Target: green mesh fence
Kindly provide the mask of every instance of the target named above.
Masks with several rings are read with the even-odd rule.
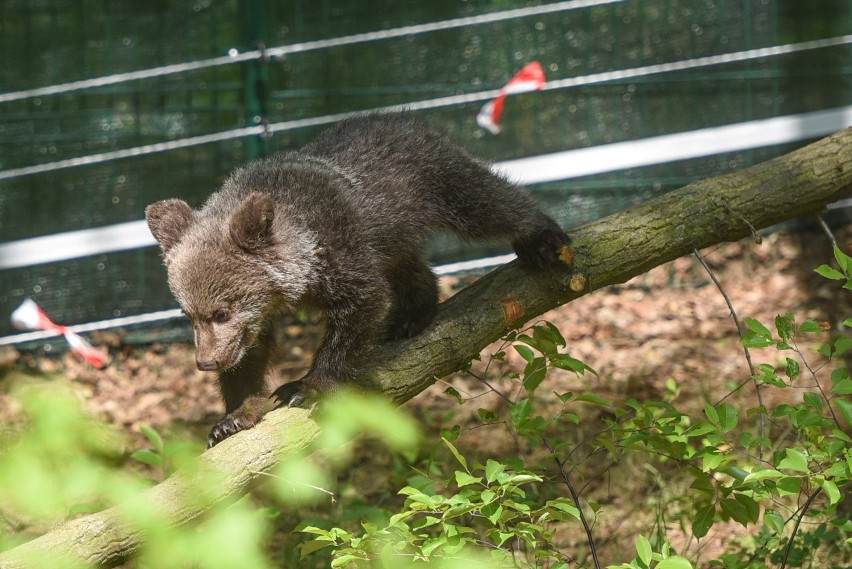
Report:
[[[6,0],[0,3],[0,94],[225,55],[331,38],[551,5],[560,11],[387,37],[96,87],[0,102],[0,241],[5,242],[139,220],[147,203],[177,195],[198,206],[232,168],[262,154],[301,146],[324,126],[284,128],[264,137],[254,135],[149,154],[2,178],[20,168],[262,124],[273,124],[497,89],[527,61],[540,61],[550,81],[852,34],[852,8],[848,1],[635,0],[561,9],[570,3],[435,0],[383,1],[162,0],[129,4],[106,0]],[[852,52],[847,41],[831,47],[514,96],[506,104],[503,133],[493,136],[475,124],[482,100],[416,111],[449,131],[471,152],[499,161],[852,105]],[[14,333],[4,316],[29,295],[60,323],[78,323],[151,312],[174,306],[156,248],[138,249],[0,270],[0,337]],[[531,188],[544,206],[570,228],[704,177],[718,175],[771,158],[807,141],[794,142],[544,183]],[[507,251],[504,246],[480,247],[438,238],[432,252],[436,263]]]

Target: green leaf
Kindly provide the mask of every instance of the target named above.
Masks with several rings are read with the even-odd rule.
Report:
[[[732,477],[741,482],[745,480],[749,473],[743,469],[739,467],[735,466],[730,466],[723,471],[727,474]]]
[[[716,431],[716,427],[709,423],[704,421],[698,421],[687,429],[684,434],[690,437],[697,437],[705,435],[712,432]]]
[[[711,497],[715,494],[715,487],[712,482],[710,476],[703,472],[695,469],[692,473],[694,479],[689,489],[692,489]]]
[[[834,255],[838,265],[845,274],[849,274],[852,269],[852,259],[836,246],[833,249]]]
[[[852,345],[852,338],[845,336],[841,336],[836,339],[834,343],[834,347],[835,355],[840,355],[846,352]]]
[[[444,512],[443,517],[445,519],[450,519],[470,512],[478,508],[477,504],[462,504],[450,507],[449,509]]]
[[[524,334],[520,334],[516,339],[517,342],[521,342],[530,346],[542,353],[544,353],[544,351],[539,344],[539,340]]]
[[[774,341],[770,338],[759,335],[753,332],[746,332],[741,339],[741,344],[747,348],[765,348],[774,345]]]
[[[652,548],[650,542],[645,536],[640,534],[636,539],[636,549],[639,559],[644,563],[647,568],[650,564],[652,557]]]
[[[798,362],[788,357],[786,360],[786,367],[785,372],[791,382],[796,380],[800,374],[800,366]]]
[[[455,425],[450,429],[441,429],[440,436],[445,439],[452,442],[458,439],[460,434],[460,425]]]
[[[827,496],[828,496],[830,505],[836,504],[840,499],[841,495],[839,490],[836,484],[833,480],[824,480],[822,484],[822,489],[825,491]]]
[[[550,360],[551,365],[560,369],[571,371],[581,374],[585,373],[585,371],[589,371],[594,374],[597,375],[596,371],[583,362],[564,354],[557,354],[552,356]]]
[[[780,461],[780,462],[777,466],[778,469],[786,469],[805,473],[809,472],[807,457],[800,451],[796,449],[786,449],[786,457]]]
[[[459,392],[454,387],[450,386],[444,390],[444,393],[451,396],[455,398],[460,405],[465,402],[463,398]]]
[[[504,532],[499,530],[496,532],[497,538],[494,543],[499,547],[503,545],[507,541],[515,537],[515,532]]]
[[[819,324],[814,320],[806,320],[800,324],[798,328],[800,332],[817,332],[821,330]]]
[[[161,455],[149,449],[145,449],[131,453],[131,458],[143,463],[158,467],[163,467],[163,460]]]
[[[524,345],[519,345],[515,344],[517,345],[513,345],[514,348],[522,358],[528,362],[533,361],[536,357],[533,352],[530,348]]]
[[[794,321],[791,314],[788,313],[784,315],[777,315],[775,318],[776,329],[780,338],[784,340],[788,340],[792,338]]]
[[[852,380],[850,380],[848,368],[842,367],[834,370],[831,375],[831,379],[832,385],[831,392],[840,395],[847,395],[852,393]]]
[[[335,558],[331,563],[330,566],[332,569],[336,569],[346,567],[350,562],[359,560],[363,561],[362,557],[351,554],[346,554]]]
[[[164,445],[163,440],[158,432],[151,427],[147,425],[140,425],[140,430],[146,438],[158,452],[162,454],[164,450]]]
[[[759,470],[751,472],[744,480],[744,482],[760,481],[767,479],[775,479],[784,477],[785,475],[777,470],[771,469],[767,469],[763,470]]]
[[[488,424],[498,422],[498,418],[494,412],[488,409],[483,408],[479,408],[477,411],[478,416],[482,422]]]
[[[702,460],[702,470],[705,472],[715,469],[722,463],[725,457],[721,454],[717,452],[712,453],[708,453],[703,455]]]
[[[655,569],[693,569],[693,567],[687,559],[679,556],[673,556],[662,560],[655,567]]]
[[[314,526],[305,526],[300,528],[298,527],[294,531],[323,536],[327,538],[331,539],[331,532],[327,530]]]
[[[606,400],[596,395],[590,394],[581,394],[576,397],[575,401],[581,402],[585,402],[595,404],[604,407],[612,407],[612,405]]]
[[[803,400],[805,404],[817,411],[823,411],[823,401],[821,397],[817,393],[809,392],[805,392],[803,395]]]
[[[451,442],[446,439],[442,439],[445,444],[448,448],[465,470],[465,471],[469,472],[469,470],[466,459],[460,454],[456,448]]]
[[[846,318],[848,319],[844,320],[843,325],[847,327],[852,327],[852,318]]]
[[[512,423],[516,430],[520,430],[528,421],[532,413],[532,403],[530,399],[523,399],[512,405],[511,414],[510,412]]]
[[[299,545],[300,549],[300,560],[302,560],[308,555],[320,549],[333,545],[332,541],[323,540],[321,541],[314,540],[310,541],[304,542]]]
[[[720,501],[721,510],[732,519],[744,526],[747,526],[750,520],[750,515],[745,506],[737,500],[732,498],[725,498]]]
[[[756,523],[758,521],[760,508],[756,501],[747,495],[740,493],[736,493],[734,496],[735,500],[743,506],[746,512],[747,520],[752,523]]]
[[[551,507],[568,514],[576,519],[580,519],[580,513],[576,505],[570,502],[565,498],[558,498],[547,502],[546,501],[546,506]]]
[[[535,326],[533,329],[533,336],[539,343],[539,347],[543,354],[554,355],[557,353],[557,346],[558,338],[547,328],[543,326]]]
[[[466,472],[460,471],[455,471],[455,479],[458,486],[462,487],[473,484],[481,484],[482,480],[480,477],[476,477],[471,475]]]
[[[548,370],[544,357],[538,357],[529,362],[525,367],[524,374],[523,384],[526,390],[531,393],[538,387],[545,378]]]
[[[830,477],[839,477],[845,480],[849,478],[850,468],[845,461],[839,460],[823,472],[823,476]],[[845,448],[846,444],[840,443]]]
[[[738,413],[736,408],[729,404],[723,402],[717,409],[719,419],[719,423],[723,433],[727,433],[736,427],[738,420]]]
[[[503,508],[499,501],[494,501],[481,507],[480,511],[491,523],[496,525],[503,513]]]
[[[440,519],[434,516],[426,516],[418,519],[411,524],[412,529],[418,530],[435,525],[441,521]]]
[[[772,509],[767,509],[764,513],[764,523],[774,532],[779,535],[783,534],[784,522],[784,518],[780,513]]]
[[[764,325],[760,322],[752,318],[746,317],[745,316],[744,321],[747,327],[758,336],[771,339],[772,335],[769,329]]]
[[[485,470],[486,475],[486,479],[489,483],[493,482],[496,478],[498,474],[504,472],[506,467],[505,465],[492,459],[488,459]]]
[[[840,398],[834,400],[834,402],[839,409],[841,413],[844,417],[848,424],[852,424],[852,401],[845,399],[838,399]]]
[[[787,384],[780,378],[776,374],[773,367],[767,364],[761,364],[755,367],[761,372],[752,377],[756,380],[780,388],[786,388]]]
[[[539,476],[530,474],[516,474],[508,477],[508,479],[504,482],[518,485],[530,482],[542,482],[543,478]]]
[[[561,332],[555,325],[548,321],[544,321],[543,324],[547,327],[551,334],[551,338],[554,343],[562,347],[566,346],[566,342]]]
[[[709,421],[715,425],[719,425],[719,418],[718,414],[716,410],[713,406],[706,402],[704,406],[705,415],[708,417]]]
[[[833,280],[843,280],[846,278],[842,273],[831,267],[824,264],[815,269],[815,272],[826,278]]]
[[[797,477],[788,476],[779,480],[778,484],[778,488],[787,493],[792,495],[797,494],[801,491],[802,483],[802,479]]]
[[[714,522],[715,512],[715,506],[711,504],[698,509],[692,523],[692,531],[694,536],[698,539],[705,537],[712,526]]]

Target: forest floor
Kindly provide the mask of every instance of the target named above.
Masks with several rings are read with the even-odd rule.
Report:
[[[699,414],[705,403],[714,403],[749,378],[749,369],[725,300],[694,256],[676,260],[622,284],[591,293],[541,317],[557,326],[567,340],[567,351],[596,370],[598,375],[551,374],[542,386],[552,391],[586,391],[620,403],[632,397],[642,402],[662,398],[672,381],[679,387],[678,404]],[[15,422],[20,410],[11,397],[13,378],[47,373],[73,385],[88,410],[127,434],[128,452],[146,446],[138,428],[145,423],[165,434],[187,433],[201,444],[208,428],[224,412],[212,374],[196,370],[192,345],[183,344],[136,346],[122,345],[120,333],[112,332],[95,336],[92,342],[109,345],[114,362],[105,370],[95,370],[68,353],[59,358],[6,352],[0,359],[0,421]],[[761,245],[750,239],[710,248],[702,252],[740,317],[752,317],[771,327],[777,313],[791,312],[798,322],[813,318],[837,333],[844,318],[852,315],[849,299],[837,285],[814,274],[816,265],[832,262],[831,246],[825,234],[814,232],[792,236],[778,233],[763,237]],[[648,531],[655,518],[654,503],[680,489],[660,484],[659,470],[627,460],[612,469],[594,457],[577,458],[577,476],[585,482],[584,498],[602,505],[595,528],[604,557],[628,557],[636,534]],[[482,383],[466,373],[442,379],[404,406],[421,422],[426,437],[435,440],[441,428],[461,425],[459,448],[478,457],[508,457],[535,451],[520,448],[504,425],[483,426],[477,414],[481,407],[499,412],[504,403]],[[291,324],[283,327],[279,371],[283,380],[296,379],[306,371],[321,332],[320,326]],[[370,448],[340,478],[365,502],[396,492],[377,473],[391,460]],[[510,349],[505,361],[493,362],[488,372],[492,387],[511,391],[513,385],[505,373],[522,369],[522,359]],[[576,431],[562,433],[565,439],[578,442],[602,424],[599,411],[582,416]],[[719,523],[702,543],[703,555],[738,530],[729,524]],[[756,406],[754,387],[749,382],[730,399],[744,406]],[[679,528],[670,528],[670,538],[681,551],[695,554],[699,544],[678,540]],[[566,549],[584,548],[580,531],[564,538]],[[465,285],[466,279],[448,278],[441,283],[446,291]],[[756,363],[784,357],[764,350],[755,353]],[[451,385],[468,401],[464,404],[444,391]],[[482,351],[483,363],[498,349],[497,343]],[[801,392],[777,392],[801,400]],[[841,239],[840,246],[849,253],[849,244]],[[473,370],[484,370],[482,361]]]

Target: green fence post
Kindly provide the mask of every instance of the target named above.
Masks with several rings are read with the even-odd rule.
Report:
[[[267,102],[268,72],[266,67],[267,61],[264,59],[248,62],[245,67],[244,74],[245,103],[248,125],[254,125],[264,124],[267,119]],[[265,36],[266,0],[242,0],[240,4],[241,10],[241,24],[243,45],[250,49],[265,49]],[[268,153],[268,139],[263,136],[256,136],[248,139],[247,144],[247,158],[253,160]]]

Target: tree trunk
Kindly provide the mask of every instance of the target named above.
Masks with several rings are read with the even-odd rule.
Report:
[[[466,366],[483,348],[509,330],[552,308],[597,289],[625,281],[656,266],[712,244],[740,239],[753,231],[804,214],[818,213],[830,202],[852,195],[852,129],[847,129],[799,150],[740,172],[695,183],[635,207],[572,231],[575,258],[574,270],[531,274],[515,263],[497,269],[445,302],[434,324],[417,338],[380,347],[371,358],[367,374],[387,397],[402,404],[442,377]],[[175,526],[189,523],[222,501],[234,500],[259,483],[263,473],[269,472],[281,459],[305,448],[321,431],[305,410],[283,409],[269,413],[259,425],[224,441],[199,457],[197,470],[182,470],[138,498],[157,504]],[[53,531],[0,555],[0,569],[40,566],[28,560],[67,557],[94,565],[112,566],[133,555],[145,537],[122,519],[120,506],[65,523]],[[202,499],[196,495],[197,477],[213,471],[221,477],[218,495]],[[40,565],[56,567],[56,562]]]

